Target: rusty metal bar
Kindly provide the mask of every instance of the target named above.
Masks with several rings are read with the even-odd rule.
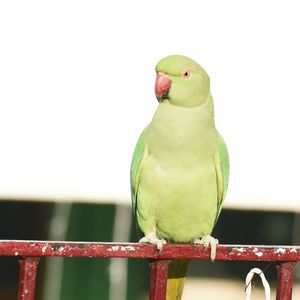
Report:
[[[18,299],[19,300],[34,300],[35,296],[36,277],[38,265],[40,260],[40,257],[24,257],[26,258],[21,258],[19,261],[20,267],[19,278]]]
[[[156,260],[150,263],[151,276],[150,283],[150,289],[149,300],[165,300],[166,298],[167,276],[168,278],[168,264],[172,261],[170,260]]]
[[[0,256],[10,256],[25,257],[20,260],[20,274],[18,300],[34,300],[36,277],[37,269],[40,257],[48,256],[71,257],[99,257],[110,258],[114,257],[125,258],[142,258],[155,260],[150,264],[151,270],[151,279],[150,300],[164,300],[166,291],[168,265],[171,259],[185,259],[210,260],[210,249],[200,245],[178,244],[165,244],[161,252],[157,251],[157,247],[153,245],[134,243],[105,243],[97,242],[33,241],[0,240]],[[231,261],[277,261],[278,280],[276,300],[292,300],[293,279],[296,262],[300,260],[300,246],[280,246],[218,245],[217,250],[216,260]]]
[[[277,271],[278,280],[277,285],[276,300],[291,300],[292,298],[294,276],[294,274],[296,262],[280,262],[282,263],[278,263],[276,267]]]
[[[162,250],[159,254],[155,245],[132,243],[112,243],[90,242],[65,242],[43,241],[16,241],[0,240],[0,256],[42,256],[79,257],[115,257],[159,259],[185,259],[210,260],[210,248],[205,248],[201,245],[177,244],[168,244],[164,245]],[[219,245],[217,248],[216,260],[255,261],[275,261],[279,262],[294,261],[300,261],[300,246],[267,246],[233,245]]]

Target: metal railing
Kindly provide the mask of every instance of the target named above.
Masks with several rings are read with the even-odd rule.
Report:
[[[150,264],[151,276],[149,300],[165,300],[168,269],[168,265],[172,259],[183,259],[210,260],[210,249],[199,245],[175,244],[165,244],[161,253],[159,253],[154,245],[144,245],[133,243],[68,242],[44,241],[30,241],[0,240],[0,256],[14,256],[19,257],[20,267],[18,295],[18,300],[33,300],[35,296],[35,289],[38,265],[41,258],[47,256],[70,257],[135,258],[152,259]],[[272,261],[276,262],[278,278],[276,296],[276,300],[288,300],[292,299],[292,294],[295,268],[296,262],[300,260],[300,246],[259,246],[237,245],[219,245],[217,248],[216,260],[231,261]]]

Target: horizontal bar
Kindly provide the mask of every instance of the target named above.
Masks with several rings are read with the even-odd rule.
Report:
[[[164,259],[185,259],[210,260],[210,248],[205,248],[201,245],[179,244],[167,244],[163,246],[163,250],[159,253],[155,245],[132,243],[113,243],[91,242],[76,242],[54,241],[27,241],[5,240],[0,240],[0,256],[48,256],[71,257],[102,257],[151,258],[155,259],[159,258]],[[271,261],[300,261],[300,246],[275,246],[243,245],[217,245],[217,251],[216,260]]]

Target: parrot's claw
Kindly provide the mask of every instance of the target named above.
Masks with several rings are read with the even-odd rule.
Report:
[[[204,246],[206,249],[209,245],[211,249],[211,256],[210,254],[211,261],[214,261],[216,256],[216,248],[219,242],[218,239],[213,238],[212,236],[207,235],[205,236],[204,236],[200,239],[196,239],[194,242],[194,244],[200,244]]]
[[[157,248],[160,254],[162,251],[163,245],[167,243],[166,242],[164,239],[160,239],[156,236],[155,232],[151,232],[147,234],[145,236],[139,240],[139,243],[149,243],[155,245],[156,245]]]

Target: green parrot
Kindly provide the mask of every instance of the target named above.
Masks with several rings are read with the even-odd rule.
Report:
[[[210,79],[204,69],[192,59],[181,55],[171,55],[162,59],[156,66],[156,74],[155,91],[159,104],[151,122],[144,130],[140,136],[134,151],[131,167],[131,185],[132,203],[138,225],[144,236],[139,242],[155,244],[160,251],[166,242],[179,243],[190,243],[201,244],[211,248],[211,260],[215,259],[218,240],[210,236],[221,210],[228,184],[229,174],[229,161],[227,149],[224,141],[215,126],[213,100],[210,91]],[[174,260],[169,267],[167,287],[167,300],[181,299],[187,267],[187,260]]]

